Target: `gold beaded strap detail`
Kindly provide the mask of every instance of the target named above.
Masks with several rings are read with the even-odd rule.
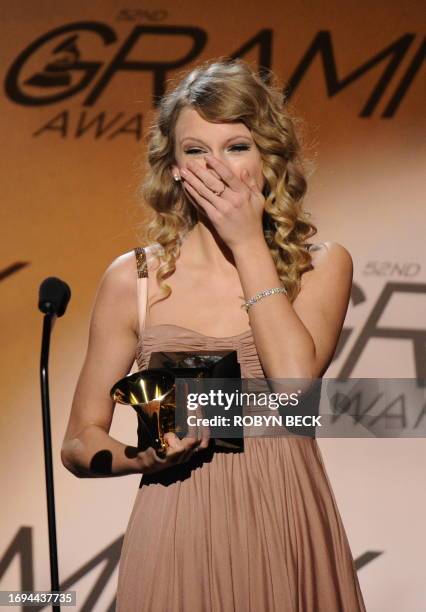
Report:
[[[148,276],[146,253],[144,247],[135,247],[134,250],[136,258],[137,270],[138,278],[147,278]]]

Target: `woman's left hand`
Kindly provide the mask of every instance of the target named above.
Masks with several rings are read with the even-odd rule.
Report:
[[[218,233],[231,250],[264,238],[262,221],[265,199],[254,178],[244,169],[241,174],[241,180],[224,164],[211,154],[204,155],[208,165],[213,169],[220,179],[215,176],[210,170],[204,168],[198,163],[192,160],[187,162],[187,167],[180,170],[183,181],[183,186],[192,199],[201,207],[216,229]]]

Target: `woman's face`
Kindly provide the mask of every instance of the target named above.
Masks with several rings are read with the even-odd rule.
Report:
[[[175,156],[176,164],[172,169],[174,175],[179,174],[180,168],[186,168],[188,160],[194,160],[217,176],[214,170],[205,164],[204,154],[210,153],[227,166],[241,180],[241,171],[245,168],[256,181],[260,191],[264,188],[263,166],[260,154],[249,129],[242,123],[212,123],[205,120],[199,115],[197,111],[189,107],[185,107],[179,115],[175,128]]]

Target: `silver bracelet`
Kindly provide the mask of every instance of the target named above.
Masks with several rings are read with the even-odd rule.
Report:
[[[259,292],[254,296],[248,299],[241,307],[246,309],[247,313],[250,307],[250,306],[260,300],[264,297],[274,294],[279,293],[283,293],[287,295],[287,290],[283,287],[273,288],[264,290]]]

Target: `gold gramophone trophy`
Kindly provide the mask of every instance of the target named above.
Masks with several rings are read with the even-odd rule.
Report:
[[[128,375],[116,382],[111,389],[110,396],[117,403],[130,405],[135,409],[138,419],[138,448],[143,451],[151,445],[160,456],[164,456],[168,446],[164,436],[168,432],[185,435],[186,431],[180,426],[176,424],[176,388],[175,381],[176,377],[185,378],[240,378],[240,367],[237,361],[236,351],[221,350],[204,353],[158,352],[151,355],[149,368]],[[228,438],[230,439],[215,439],[216,445],[231,449],[243,450],[243,439]]]
[[[131,405],[135,410],[138,417],[138,446],[142,448],[151,446],[161,455],[165,453],[167,446],[164,436],[165,432],[175,431],[174,423],[175,401],[175,378],[173,374],[163,369],[147,369],[127,376],[115,383],[110,392],[111,398],[117,403]]]

